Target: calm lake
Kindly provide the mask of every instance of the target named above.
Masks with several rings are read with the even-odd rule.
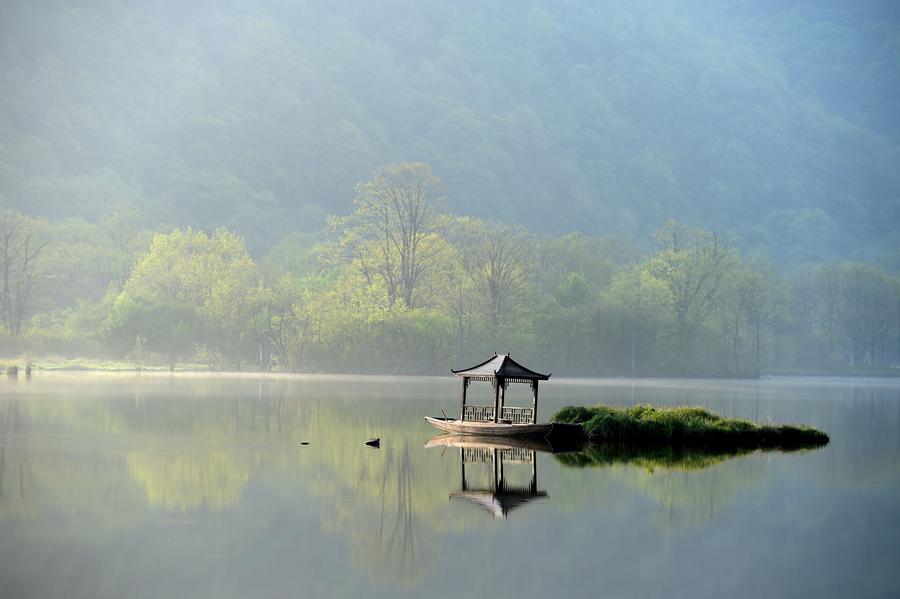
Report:
[[[579,467],[562,454],[502,449],[505,498],[491,493],[494,472],[491,449],[425,446],[437,433],[422,416],[458,413],[459,382],[451,378],[340,377],[36,373],[32,378],[0,379],[0,596],[4,598],[205,597],[742,597],[900,597],[900,380],[788,378],[761,381],[553,380],[541,387],[540,421],[567,403],[702,405],[728,416],[814,425],[832,436],[825,448],[788,453],[764,452],[696,459],[614,458]],[[531,405],[527,385],[511,386],[506,405]],[[489,403],[490,385],[472,383],[468,403]],[[382,438],[378,449],[364,445],[372,437]]]

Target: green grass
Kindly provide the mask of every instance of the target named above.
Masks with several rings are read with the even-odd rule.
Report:
[[[565,407],[553,415],[553,422],[582,424],[589,443],[671,446],[731,450],[766,448],[795,449],[825,445],[830,440],[827,434],[811,427],[803,426],[761,424],[746,420],[724,418],[703,408],[695,407],[662,408],[649,405],[642,405],[626,408],[599,405],[590,407]]]

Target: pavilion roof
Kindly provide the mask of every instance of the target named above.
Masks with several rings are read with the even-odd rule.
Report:
[[[507,518],[509,512],[534,500],[548,500],[549,496],[546,491],[536,491],[520,490],[499,492],[485,489],[479,490],[456,491],[450,494],[450,499],[463,499],[477,505],[492,514],[494,518],[499,519]]]
[[[509,355],[495,354],[493,357],[481,363],[467,369],[455,370],[450,371],[457,376],[464,377],[498,377],[537,380],[546,380],[550,378],[551,374],[542,374],[527,368],[512,359]]]

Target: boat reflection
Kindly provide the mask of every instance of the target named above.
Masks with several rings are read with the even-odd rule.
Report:
[[[450,493],[450,500],[464,500],[480,507],[497,519],[506,519],[511,511],[535,501],[550,500],[547,491],[538,488],[537,471],[537,452],[555,453],[555,448],[546,441],[500,437],[491,437],[444,434],[430,440],[426,443],[425,448],[459,449],[460,461],[460,489]],[[470,484],[466,469],[488,467],[490,471],[487,484]],[[509,466],[530,468],[530,478],[525,484],[513,482],[506,474]]]

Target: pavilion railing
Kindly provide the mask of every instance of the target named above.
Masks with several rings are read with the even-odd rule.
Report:
[[[534,450],[530,449],[514,447],[512,448],[500,449],[497,453],[502,460],[506,463],[513,464],[529,464],[534,462]],[[461,456],[464,462],[469,463],[489,463],[493,462],[495,455],[495,450],[491,449],[475,447],[463,447]]]
[[[515,424],[526,424],[532,422],[532,416],[533,412],[532,408],[508,407],[503,407],[501,413],[501,420],[508,420]]]
[[[485,422],[492,422],[494,417],[494,410],[493,406],[466,405],[464,409],[464,418],[466,421]]]

